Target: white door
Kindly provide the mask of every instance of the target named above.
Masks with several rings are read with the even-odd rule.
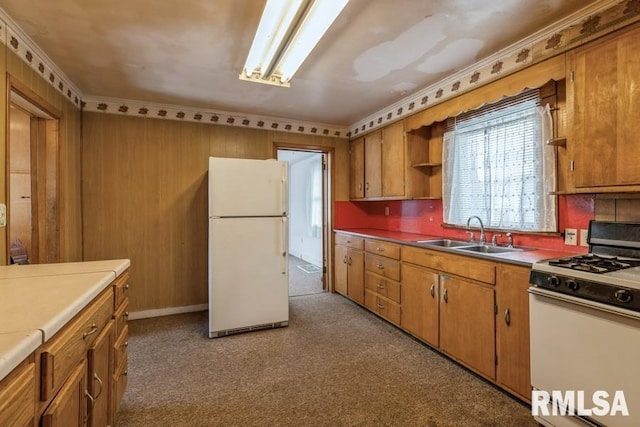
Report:
[[[287,227],[285,217],[259,217],[257,218],[236,218],[210,219],[209,241],[209,307],[210,337],[213,332],[224,331],[281,322],[288,322],[288,284]]]
[[[286,213],[287,208],[286,201],[287,184],[286,179],[286,163],[273,160],[260,160],[220,158],[209,157],[209,217],[265,216],[281,216]]]

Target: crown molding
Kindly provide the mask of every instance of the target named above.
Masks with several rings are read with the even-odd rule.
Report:
[[[5,45],[23,61],[27,64],[40,76],[78,108],[81,108],[82,94],[79,88],[75,85],[39,47],[13,20],[1,7],[0,9],[0,41]]]
[[[391,105],[356,122],[349,126],[350,137],[355,137],[402,119],[493,81],[556,55],[627,25],[640,20],[640,3],[636,0],[603,0],[586,7],[563,19],[552,24],[500,51],[404,98]]]
[[[206,123],[257,129],[288,132],[300,134],[316,135],[343,138],[348,138],[348,128],[333,125],[311,122],[291,120],[283,118],[253,115],[241,113],[174,105],[153,103],[124,99],[88,96],[83,100],[83,111],[124,115],[135,117],[141,117],[201,123]]]

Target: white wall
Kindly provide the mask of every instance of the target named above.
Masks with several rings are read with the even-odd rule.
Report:
[[[289,159],[289,190],[289,253],[317,266],[322,266],[322,230],[313,237],[308,218],[309,212],[308,199],[310,195],[308,194],[313,166],[321,168],[322,160],[322,154],[316,153],[303,153],[297,152],[295,156]],[[322,210],[316,213],[322,217]],[[318,190],[322,191],[321,184]]]

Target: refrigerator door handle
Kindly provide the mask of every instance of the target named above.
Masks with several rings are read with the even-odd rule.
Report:
[[[288,260],[287,255],[288,251],[287,244],[288,246],[287,220],[286,216],[282,216],[281,237],[281,244],[283,264],[282,265],[282,274],[286,275],[288,266],[287,267]]]
[[[286,166],[283,166],[284,171],[281,183],[281,197],[282,211],[282,215],[285,216],[287,215],[287,183]]]

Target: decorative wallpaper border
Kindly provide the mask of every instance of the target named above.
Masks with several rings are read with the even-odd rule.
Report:
[[[563,52],[640,20],[640,0],[603,0],[582,10],[495,54],[407,97],[347,127],[238,113],[169,105],[159,105],[130,100],[97,97],[83,94],[55,64],[20,28],[0,7],[0,42],[4,44],[77,107],[90,111],[131,116],[205,123],[345,138],[357,136],[401,119],[528,66]]]
[[[46,81],[78,108],[81,108],[82,93],[72,82],[54,63],[19,27],[0,7],[0,41],[10,49],[22,60],[34,70]]]
[[[350,126],[350,136],[354,137],[409,116],[417,112],[433,106],[530,65],[559,54],[632,23],[640,20],[640,0],[610,0],[599,2],[503,50],[434,84],[416,92],[389,106],[355,123]]]
[[[134,117],[142,117],[224,125],[259,129],[344,138],[348,138],[348,129],[344,127],[300,121],[293,121],[285,119],[237,113],[171,105],[163,105],[130,100],[95,97],[86,97],[83,103],[83,109],[87,111],[126,115]]]

